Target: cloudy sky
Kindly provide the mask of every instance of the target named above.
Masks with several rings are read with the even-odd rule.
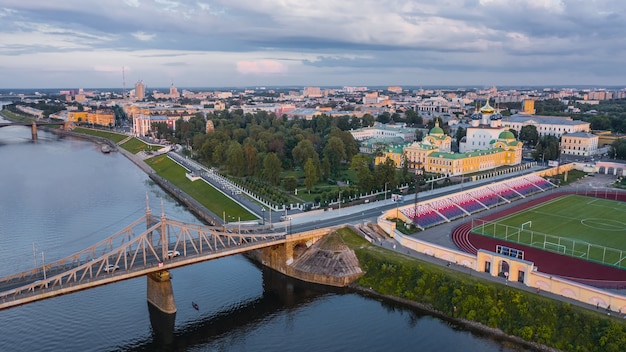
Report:
[[[626,85],[626,0],[239,0],[0,0],[0,88],[64,88],[121,87],[123,66],[127,88],[142,79],[151,88],[173,85],[180,87],[347,85],[476,85]]]

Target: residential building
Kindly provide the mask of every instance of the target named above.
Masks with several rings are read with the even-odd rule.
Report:
[[[106,109],[108,110],[85,111],[68,111],[68,121],[78,123],[78,122],[91,123],[96,125],[107,126],[115,126],[115,115],[113,111]]]
[[[551,135],[560,138],[564,133],[586,132],[590,132],[590,123],[579,120],[574,120],[570,117],[548,116],[517,114],[507,117],[503,117],[502,122],[503,126],[515,130],[519,132],[523,126],[532,125],[536,126],[539,136]]]
[[[598,146],[599,136],[586,132],[577,132],[575,133],[570,133],[562,135],[560,143],[560,150],[561,154],[584,156],[590,156],[598,154]]]
[[[135,98],[140,101],[145,99],[145,89],[146,87],[144,83],[140,79],[135,85]]]

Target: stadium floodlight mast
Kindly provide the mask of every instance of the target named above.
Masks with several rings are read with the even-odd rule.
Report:
[[[414,211],[415,221],[416,227],[418,224],[418,202],[419,184],[423,175],[422,163],[418,162],[416,166],[415,175],[415,192]]]

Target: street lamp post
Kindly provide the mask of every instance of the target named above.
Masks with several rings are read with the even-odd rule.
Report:
[[[423,174],[422,163],[418,161],[417,166],[415,173],[415,193],[414,210],[414,214],[415,218],[414,221],[417,227],[418,223],[418,202],[419,184],[421,180]]]
[[[292,218],[290,217],[288,217],[289,222],[288,233],[289,235],[291,232],[292,222]]]
[[[386,200],[387,190],[387,186],[389,182],[385,182],[384,196],[384,200]]]
[[[265,225],[265,216],[264,218],[265,209],[263,206],[261,210],[262,212],[262,225]]]
[[[338,208],[341,209],[341,196],[342,190],[339,191],[339,196],[338,198],[339,204]]]

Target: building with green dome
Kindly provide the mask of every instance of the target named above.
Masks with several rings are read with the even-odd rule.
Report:
[[[435,125],[423,141],[391,148],[376,158],[376,164],[384,163],[387,158],[393,160],[397,167],[401,167],[404,163],[408,163],[410,168],[422,167],[425,171],[450,176],[455,176],[484,171],[503,166],[511,166],[520,164],[522,157],[522,143],[518,141],[512,132],[501,126],[499,114],[487,103],[481,108],[479,117],[482,122],[485,117],[491,121],[489,124],[477,123],[473,126],[468,128],[469,139],[464,139],[465,147],[472,146],[476,148],[455,153],[451,151],[451,137],[446,135],[439,125],[439,121],[435,121]]]

